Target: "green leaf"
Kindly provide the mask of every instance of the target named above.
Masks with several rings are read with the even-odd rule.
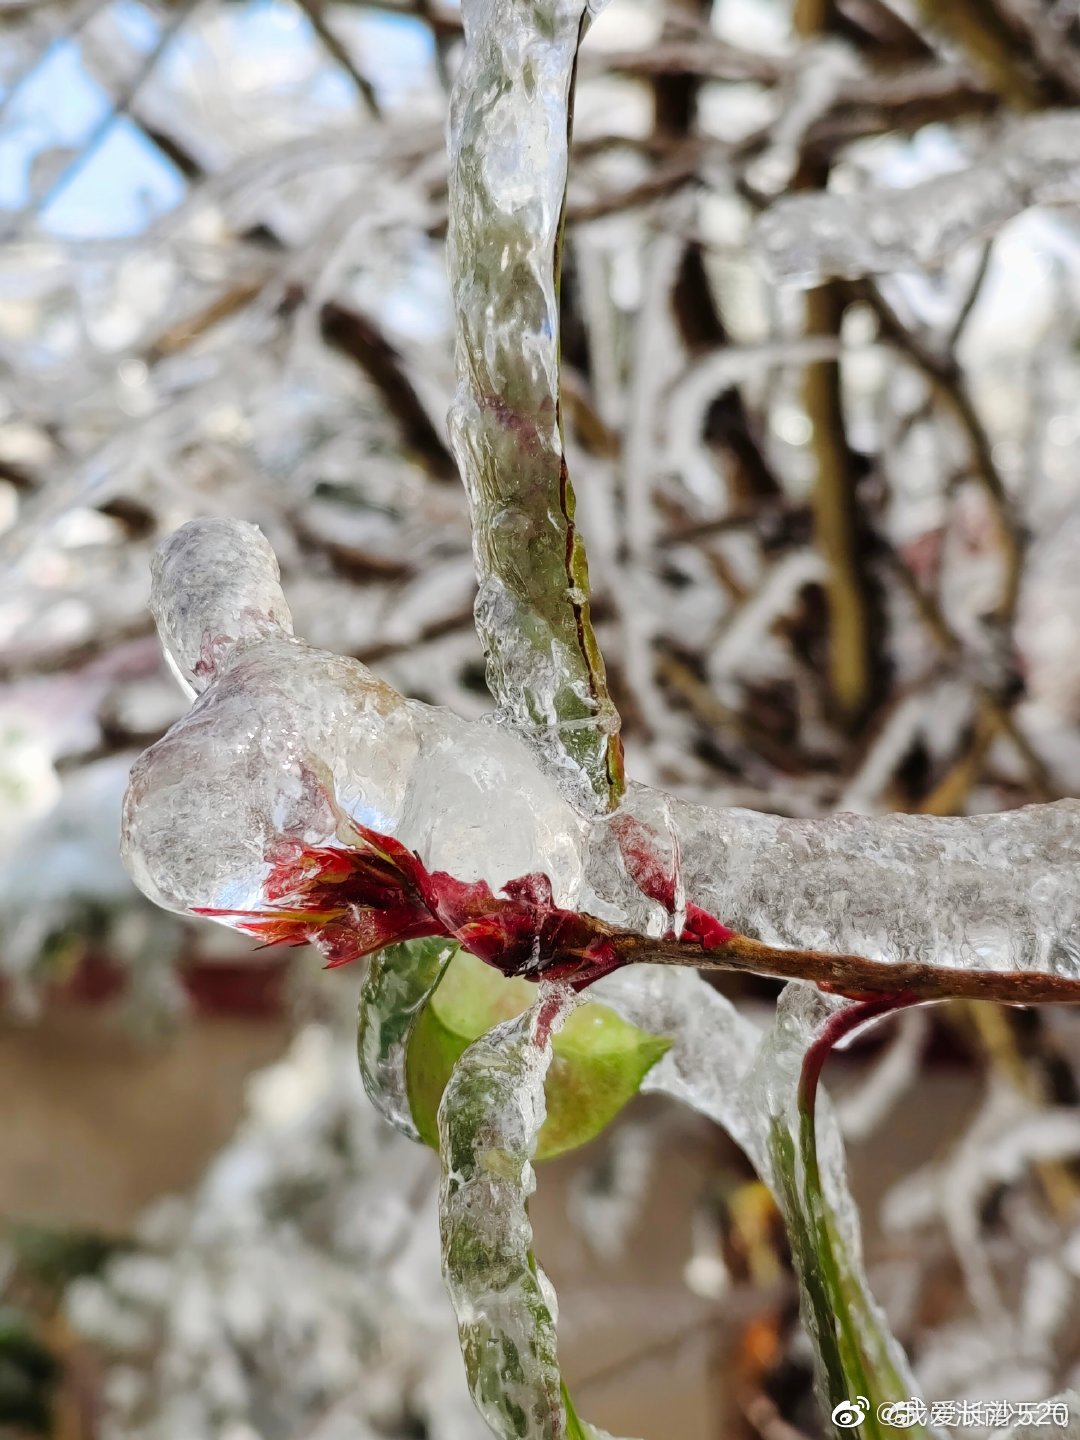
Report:
[[[554,1056],[546,1084],[547,1117],[539,1138],[535,1159],[546,1159],[575,1148],[596,1136],[637,1092],[646,1074],[670,1047],[668,1039],[647,1034],[598,1003],[585,1003],[576,1010],[554,1042]],[[497,1023],[520,1014],[536,999],[536,986],[524,980],[509,980],[469,953],[461,950],[453,959],[409,1037],[406,1065],[406,1083],[413,1119],[421,1138],[435,1149],[438,1145],[437,1108],[454,1065],[467,1047]]]

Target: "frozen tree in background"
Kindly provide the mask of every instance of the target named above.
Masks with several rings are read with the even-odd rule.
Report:
[[[458,944],[503,972],[584,982],[627,965],[596,992],[627,1023],[664,1040],[643,1081],[720,1121],[770,1185],[787,1223],[824,1397],[918,1393],[863,1279],[836,1126],[813,1102],[827,1048],[848,1023],[921,998],[1071,999],[1076,976],[1075,804],[1077,778],[1072,475],[1075,305],[1074,23],[1059,7],[955,6],[914,11],[875,1],[816,5],[611,10],[582,51],[565,218],[567,107],[582,11],[478,4],[462,61],[456,12],[425,11],[433,62],[423,99],[386,93],[364,69],[363,9],[310,9],[286,104],[252,130],[238,106],[178,105],[173,43],[227,56],[237,10],[170,12],[136,40],[109,8],[56,20],[48,6],[11,22],[27,65],[48,51],[52,23],[73,23],[83,65],[100,67],[121,112],[182,169],[187,195],[138,239],[93,263],[51,232],[70,161],[44,151],[11,229],[36,258],[31,336],[0,442],[11,506],[7,668],[14,754],[29,753],[60,798],[25,797],[39,853],[51,858],[70,832],[52,818],[177,714],[152,673],[141,600],[149,549],[179,522],[207,512],[258,521],[278,557],[304,642],[294,639],[270,547],[247,527],[220,521],[182,529],[158,562],[154,611],[174,668],[200,702],[136,768],[127,843],[139,884],[175,912],[210,911],[272,941],[313,941],[338,962],[398,941],[368,976],[365,1077],[387,1114],[410,1128],[409,1057],[416,1022]],[[1020,1340],[1055,1245],[1070,1246],[1074,1085],[1066,1055],[1072,1017],[1056,1010],[1034,1034],[971,1010],[991,1077],[983,1135],[1014,1137],[1000,1174],[975,1143],[896,1202],[903,1225],[945,1233],[985,1314],[979,1346],[908,1316],[900,1324],[927,1393],[1009,1382],[1049,1394],[1072,1378],[1067,1297],[1030,1346]],[[458,314],[459,385],[450,433],[467,482],[480,584],[477,616],[498,717],[480,724],[465,516],[439,417],[450,395],[449,320],[438,279],[448,218]],[[522,1231],[505,1261],[535,1323],[540,1434],[587,1433],[552,1370],[553,1305]],[[802,977],[784,996],[765,1038],[686,966]],[[16,882],[4,902],[18,922],[7,962],[26,1004],[51,931]],[[525,1112],[526,1072],[493,1114],[520,1199],[543,1111]],[[446,1092],[462,1102],[532,1041],[523,1020],[489,1060],[490,1035],[463,1051]],[[129,908],[123,884],[72,868],[59,929],[78,929],[79,904]],[[457,1300],[486,1275],[482,1230],[445,1262]],[[439,1127],[482,1183],[487,1151],[448,1101]],[[327,59],[349,80],[349,102],[320,126],[313,78]],[[523,1312],[514,1307],[468,1355],[475,1393]],[[457,74],[449,217],[437,86]],[[977,1204],[993,1182],[1014,1198],[988,1236]],[[58,714],[73,670],[83,712],[36,730],[25,716]],[[879,1085],[879,1115],[903,1092],[903,1067]],[[1003,1076],[1020,1109],[992,1109]],[[514,1407],[488,1420],[522,1433]],[[1051,1226],[1032,1254],[1032,1213]]]

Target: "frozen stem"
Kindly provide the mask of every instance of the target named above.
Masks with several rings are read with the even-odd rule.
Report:
[[[616,804],[624,788],[619,723],[590,617],[588,568],[563,447],[561,419],[558,298],[573,90],[578,46],[591,13],[585,0],[475,0],[464,7],[466,51],[451,100],[449,262],[457,320],[458,389],[450,418],[452,440],[470,500],[478,581],[475,621],[488,657],[488,684],[501,711],[533,739],[546,763],[578,779],[582,798],[605,810]]]
[[[818,1084],[824,1064],[838,1042],[868,1021],[918,1002],[916,997],[900,993],[838,1009],[822,1026],[804,1054],[797,1093],[799,1161],[801,1165],[801,1188],[789,1131],[779,1122],[773,1134],[773,1156],[806,1306],[813,1311],[811,1330],[817,1342],[819,1361],[829,1409],[855,1396],[865,1397],[871,1404],[860,1429],[865,1440],[875,1440],[890,1430],[876,1415],[880,1402],[906,1399],[910,1392],[906,1380],[899,1375],[890,1355],[891,1338],[882,1328],[834,1220],[824,1190],[819,1162],[816,1117]],[[924,1427],[917,1427],[915,1433],[926,1435]]]

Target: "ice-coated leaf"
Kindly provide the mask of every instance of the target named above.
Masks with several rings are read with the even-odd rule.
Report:
[[[361,994],[358,1025],[358,1050],[360,1070],[366,1092],[379,1112],[397,1129],[414,1140],[422,1138],[411,1109],[407,1089],[406,1065],[410,1038],[425,1007],[456,951],[456,944],[440,938],[409,941],[389,946],[373,957]]]
[[[444,1279],[457,1317],[469,1383],[478,1410],[497,1440],[592,1440],[593,1433],[566,1407],[557,1356],[555,1292],[531,1252],[532,1230],[526,1206],[536,1184],[531,1161],[545,1116],[544,1082],[553,1056],[552,1038],[565,1024],[577,1002],[572,990],[544,984],[530,1010],[495,1027],[465,1050],[454,1069],[438,1112],[442,1173],[440,1219]]]
[[[665,1094],[691,1107],[721,1126],[745,1152],[757,1170],[768,1178],[768,1147],[758,1117],[748,1111],[742,1091],[762,1039],[759,1028],[693,971],[636,965],[604,979],[593,988],[592,994],[638,1028],[670,1039],[670,1049],[642,1080],[641,1092]]]
[[[622,763],[617,717],[590,619],[588,569],[563,448],[559,388],[559,266],[576,52],[591,11],[587,0],[466,0],[462,10],[467,45],[451,98],[449,264],[457,321],[458,390],[450,415],[451,438],[470,500],[478,581],[475,619],[488,659],[488,683],[500,708],[520,729],[534,737],[544,757],[574,783],[575,771],[585,779],[574,789],[606,806],[621,792]]]
[[[1031,205],[1075,204],[1080,197],[1080,117],[1062,112],[1015,119],[989,153],[959,174],[942,175],[904,189],[876,189],[854,194],[824,192],[783,197],[762,214],[756,225],[756,243],[774,278],[811,287],[831,277],[851,278],[939,265],[965,243],[988,236]]]
[[[546,1118],[538,1139],[535,1159],[545,1159],[578,1147],[597,1135],[638,1091],[646,1074],[667,1050],[669,1041],[630,1024],[603,1005],[585,1002],[574,1011],[555,1038],[553,1059],[546,1080]],[[438,1105],[457,1059],[472,1042],[499,1023],[523,1012],[535,999],[535,986],[524,980],[509,979],[463,950],[456,955],[410,1033],[406,1066],[409,1107],[421,1139],[438,1147]]]

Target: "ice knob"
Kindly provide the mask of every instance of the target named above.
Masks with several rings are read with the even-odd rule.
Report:
[[[271,545],[256,525],[225,517],[208,517],[190,521],[171,534],[156,551],[151,564],[152,583],[150,605],[168,662],[190,698],[204,691],[226,656],[238,643],[277,634],[292,636],[292,618],[281,587],[279,567]]]

